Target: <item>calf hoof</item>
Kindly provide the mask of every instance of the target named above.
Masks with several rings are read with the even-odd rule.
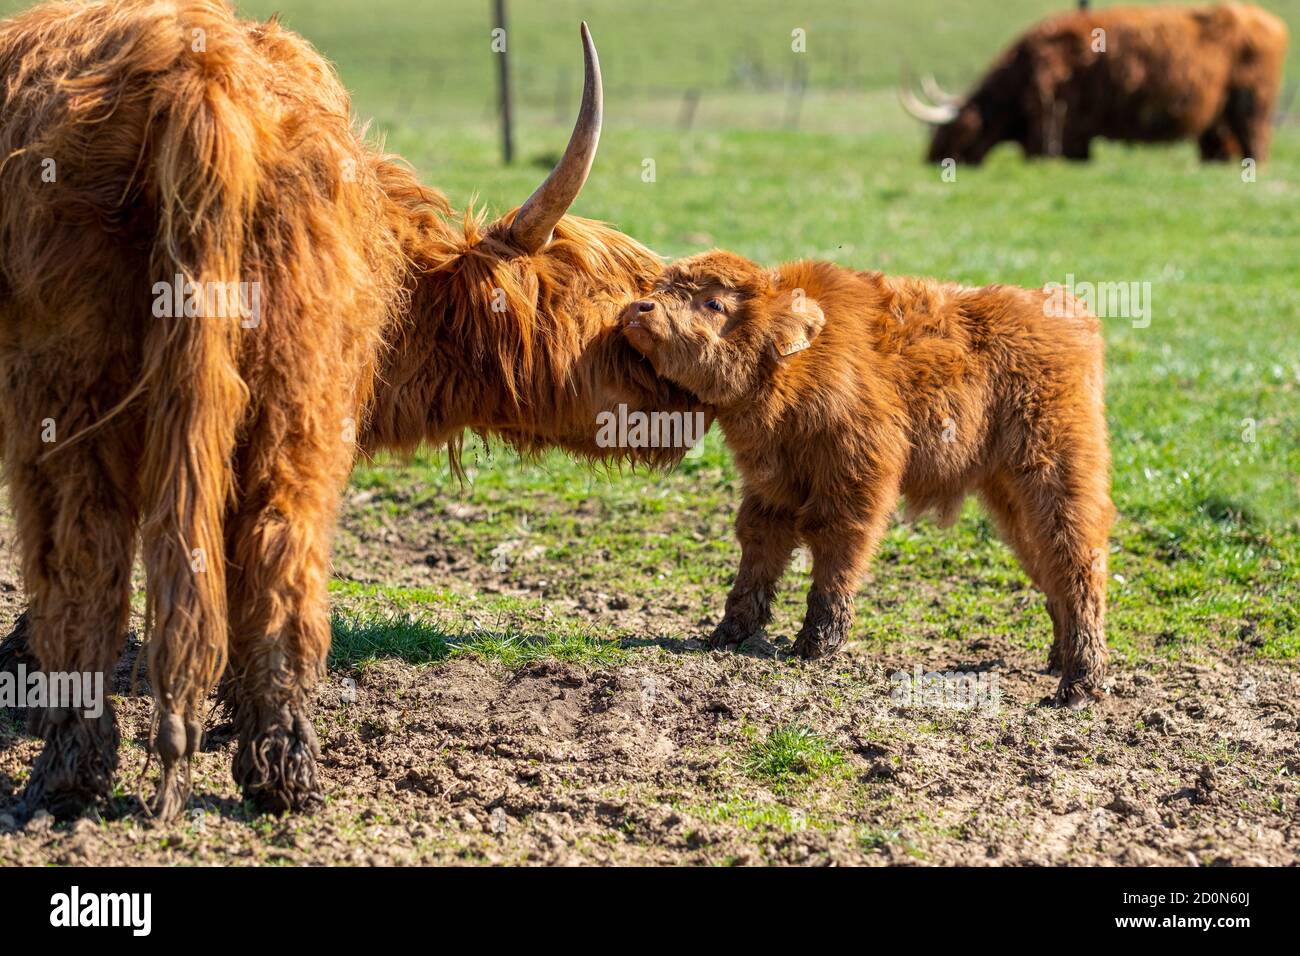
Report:
[[[1056,704],[1072,711],[1080,711],[1092,707],[1101,702],[1103,695],[1099,689],[1099,682],[1082,679],[1067,680],[1062,678],[1055,697]]]
[[[23,798],[24,813],[29,815],[43,808],[60,821],[76,818],[99,800],[110,795],[118,760],[119,734],[111,707],[105,701],[105,710],[98,718],[89,718],[65,708],[46,708],[33,722],[33,730],[45,739],[45,745],[35,762]]]
[[[312,813],[324,805],[324,796],[317,777],[318,740],[310,721],[303,713],[292,714],[286,708],[253,733],[242,733],[234,762],[233,773],[245,796],[259,812],[277,814],[292,812]]]
[[[737,619],[724,617],[706,641],[710,649],[727,650],[734,650],[753,637],[763,637],[766,628],[747,626]]]
[[[828,629],[820,629],[810,630],[805,626],[796,639],[791,650],[791,654],[807,660],[814,660],[826,657],[838,650],[845,640],[845,635],[841,633],[835,633]]]
[[[814,593],[809,593],[807,613],[802,628],[793,645],[792,654],[808,660],[820,659],[834,653],[846,640],[853,621],[853,605],[851,597]]]

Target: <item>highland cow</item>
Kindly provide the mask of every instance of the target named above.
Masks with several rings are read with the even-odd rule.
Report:
[[[219,0],[99,0],[42,5],[0,25],[0,421],[29,609],[8,643],[11,656],[29,652],[45,670],[104,673],[115,665],[126,637],[137,532],[144,547],[148,673],[157,706],[150,741],[163,770],[153,812],[169,818],[186,800],[185,762],[201,745],[205,703],[219,674],[239,734],[233,772],[248,798],[266,810],[310,809],[321,800],[309,703],[331,642],[326,593],[330,536],[341,492],[358,449],[411,449],[422,442],[445,443],[455,461],[464,428],[499,436],[525,450],[557,445],[583,455],[671,462],[686,449],[607,449],[595,443],[596,415],[621,403],[661,410],[697,408],[690,396],[656,379],[622,339],[616,321],[622,303],[647,291],[662,265],[648,250],[604,225],[566,216],[594,161],[602,114],[599,63],[584,24],[585,87],[577,126],[556,169],[522,207],[489,226],[472,214],[455,227],[446,200],[368,144],[351,124],[348,97],[328,65],[305,41],[275,23],[242,22]],[[111,708],[96,720],[55,706],[35,722],[45,741],[26,788],[25,803],[66,817],[109,791],[119,742]]]
[[[1058,156],[1087,161],[1092,140],[1098,137],[1127,142],[1167,142],[1195,138],[1204,161],[1243,157],[1266,160],[1288,42],[1288,31],[1282,20],[1255,6],[1228,4],[1213,7],[1153,7],[1071,11],[1053,16],[1029,29],[1001,57],[965,98],[950,97],[929,77],[924,91],[937,102],[927,105],[908,87],[899,91],[906,111],[935,127],[927,161],[978,164],[1000,142],[1019,142],[1026,157]]]
[[[954,521],[966,494],[977,491],[1033,582],[1045,593],[1055,634],[1050,663],[1061,672],[1057,699],[1077,709],[1102,693],[1107,651],[1103,632],[1111,503],[1102,378],[1103,344],[1098,321],[1073,299],[1057,311],[1047,293],[1002,286],[973,288],[852,271],[825,263],[799,262],[767,270],[729,252],[710,252],[677,262],[661,276],[652,295],[626,307],[623,333],[663,376],[695,394],[715,411],[745,482],[737,523],[742,562],[711,645],[732,646],[763,633],[770,620],[772,595],[798,543],[812,551],[812,584],[794,652],[808,659],[830,655],[846,639],[854,618],[854,598],[901,494],[911,515],[934,510],[943,526]]]

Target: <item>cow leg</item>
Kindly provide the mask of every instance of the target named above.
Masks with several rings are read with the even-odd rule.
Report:
[[[291,414],[263,414],[251,429],[236,468],[242,506],[227,521],[228,586],[231,629],[231,661],[224,690],[239,738],[232,772],[247,798],[264,812],[312,811],[324,801],[317,777],[318,745],[310,714],[315,684],[324,673],[331,636],[327,596],[330,536],[354,449],[344,397],[335,393],[319,411],[293,407],[294,399],[325,401],[319,394],[281,395],[275,400],[291,407]]]
[[[1224,162],[1230,159],[1238,149],[1235,139],[1225,124],[1221,123],[1216,123],[1204,131],[1198,139],[1198,146],[1200,153],[1200,157],[1203,162]]]
[[[1071,161],[1089,161],[1091,154],[1091,138],[1085,135],[1070,135],[1068,130],[1061,149],[1063,157]]]
[[[1239,141],[1242,157],[1255,160],[1258,164],[1266,161],[1270,145],[1272,133],[1271,119],[1268,113],[1253,108],[1229,113],[1229,126],[1234,136]]]
[[[38,662],[45,674],[74,674],[84,690],[82,700],[50,700],[50,707],[28,713],[29,727],[45,741],[27,784],[24,800],[27,810],[47,809],[60,819],[75,816],[98,798],[108,796],[117,766],[118,732],[108,693],[113,671],[125,643],[130,606],[131,578],[138,513],[134,467],[140,456],[135,428],[116,421],[79,441],[70,440],[104,413],[88,396],[103,400],[108,386],[76,374],[85,365],[54,363],[29,356],[7,362],[10,387],[3,396],[6,463],[29,607],[8,644],[18,658],[25,623],[29,662]],[[85,700],[86,691],[99,694],[94,701]]]
[[[1227,127],[1239,143],[1242,156],[1263,164],[1267,159],[1272,135],[1272,116],[1276,105],[1277,93],[1276,88],[1261,90],[1235,90],[1230,93],[1225,117]]]
[[[305,509],[302,502],[273,501],[262,507],[243,510],[229,525],[231,656],[227,690],[239,739],[232,772],[247,797],[263,812],[311,811],[324,800],[316,776],[317,743],[309,712],[315,684],[324,671],[330,636],[326,594],[327,543],[333,507]]]
[[[800,517],[798,533],[811,549],[813,563],[813,583],[808,595],[805,619],[793,648],[794,653],[807,659],[817,659],[833,653],[847,638],[855,616],[854,599],[889,522],[890,511],[898,500],[897,492],[884,496],[877,491],[862,496],[870,503],[859,511],[842,510],[842,503],[831,501],[821,508]]]
[[[727,599],[724,617],[709,639],[710,646],[716,648],[739,645],[750,638],[763,635],[771,617],[771,600],[790,559],[795,543],[794,517],[787,512],[767,506],[751,493],[742,500],[737,519],[737,534],[742,550],[740,567]]]

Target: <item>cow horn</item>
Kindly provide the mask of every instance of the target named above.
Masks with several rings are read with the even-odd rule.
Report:
[[[954,106],[961,106],[961,98],[948,93],[940,86],[932,73],[926,73],[921,76],[920,84],[925,96],[941,107]]]
[[[519,209],[511,228],[512,240],[517,247],[529,252],[539,251],[550,241],[555,226],[577,197],[586,181],[597,151],[602,122],[603,106],[603,89],[598,56],[587,25],[584,21],[581,27],[585,65],[584,89],[578,117],[565,152],[548,177]]]
[[[933,125],[943,125],[955,119],[959,112],[955,105],[936,106],[922,102],[910,88],[901,85],[898,91],[900,103],[907,112],[915,118],[923,122]]]

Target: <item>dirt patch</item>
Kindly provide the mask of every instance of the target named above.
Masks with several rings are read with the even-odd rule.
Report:
[[[17,830],[16,796],[38,745],[9,724],[0,730],[0,862],[20,864],[222,862],[401,863],[434,862],[637,863],[800,862],[1293,864],[1300,830],[1295,811],[1300,758],[1294,675],[1269,668],[1187,667],[1118,676],[1111,706],[1090,720],[1037,705],[1053,684],[1030,663],[1006,659],[999,712],[896,707],[884,663],[852,650],[831,663],[809,665],[674,647],[633,650],[627,663],[608,669],[545,661],[514,671],[469,656],[424,669],[387,661],[354,674],[355,690],[336,672],[321,691],[317,713],[327,805],[317,816],[282,819],[250,817],[228,776],[234,744],[219,727],[194,766],[198,797],[183,824],[159,830],[145,825],[131,795],[143,764],[149,705],[142,696],[117,699],[123,730],[123,793],[103,819],[55,827],[40,817]],[[745,749],[779,726],[806,725],[844,756],[834,775],[776,786],[745,771]],[[934,668],[955,666],[936,654]]]
[[[1300,684],[1294,667],[1208,653],[1200,663],[1150,659],[1134,667],[1117,662],[1111,699],[1097,714],[1070,714],[1039,704],[1056,686],[1039,656],[993,633],[968,640],[916,639],[895,650],[857,641],[829,661],[805,663],[772,656],[771,645],[741,655],[706,651],[697,641],[664,637],[694,632],[721,596],[706,587],[664,610],[606,594],[560,567],[546,586],[565,613],[616,624],[627,650],[609,667],[540,660],[515,670],[469,655],[420,668],[392,660],[332,671],[320,691],[316,715],[327,804],[316,816],[278,819],[249,814],[229,776],[233,747],[228,728],[214,727],[194,767],[196,796],[184,821],[161,829],[145,820],[134,794],[148,788],[156,767],[142,781],[150,701],[129,691],[130,652],[114,679],[123,741],[120,792],[102,814],[58,826],[45,816],[21,822],[17,797],[40,744],[0,717],[0,864],[316,863],[515,863],[1294,864],[1300,842]],[[414,514],[383,529],[359,502],[352,505],[337,557],[339,574],[471,590],[488,586],[537,593],[437,535],[437,521]],[[997,674],[997,707],[966,709],[899,702],[893,673],[915,669]],[[755,772],[751,755],[780,728],[806,728],[837,757],[830,768],[775,776]],[[0,607],[10,622],[22,604],[10,555],[0,565]]]

